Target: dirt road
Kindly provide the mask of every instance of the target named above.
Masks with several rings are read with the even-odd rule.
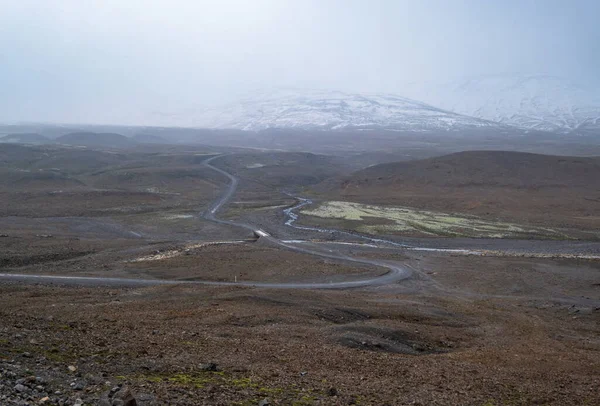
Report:
[[[0,274],[0,280],[26,283],[63,284],[94,286],[145,286],[175,284],[229,285],[284,289],[342,289],[382,285],[398,282],[411,276],[411,270],[379,260],[359,259],[339,253],[307,249],[273,237],[267,232],[249,224],[220,219],[216,215],[219,211],[231,198],[235,194],[239,181],[235,176],[219,168],[212,165],[212,161],[224,155],[217,155],[204,161],[203,165],[219,173],[228,179],[229,183],[225,191],[210,207],[203,215],[207,220],[253,231],[256,236],[273,245],[292,251],[337,261],[384,268],[386,272],[379,276],[359,280],[341,281],[326,283],[303,282],[285,283],[250,282],[224,282],[201,280],[188,281],[172,280],[136,279],[68,276],[13,274]]]

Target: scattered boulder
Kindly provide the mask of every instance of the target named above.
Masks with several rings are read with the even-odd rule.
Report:
[[[206,364],[201,364],[199,368],[200,368],[201,371],[210,372],[216,372],[220,369],[218,369],[218,365],[214,363],[204,363]]]
[[[85,382],[81,381],[79,381],[72,385],[72,386],[74,390],[79,391],[83,391],[86,387],[86,386]]]
[[[101,406],[137,406],[137,402],[135,398],[131,392],[128,387],[117,387],[113,388],[102,396],[98,404]]]
[[[27,391],[27,387],[20,383],[13,388],[18,392],[23,392]]]
[[[118,392],[117,392],[113,398],[113,406],[137,406],[136,400],[131,392],[128,388],[124,387]]]

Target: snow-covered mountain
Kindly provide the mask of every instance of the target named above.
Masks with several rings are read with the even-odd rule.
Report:
[[[353,129],[384,129],[404,131],[445,131],[488,128],[498,129],[503,127],[495,123],[450,112],[416,101],[393,95],[381,94],[362,94],[315,90],[276,90],[257,92],[242,100],[222,107],[167,115],[161,113],[161,119],[169,119],[174,123],[196,127],[220,129],[234,129],[252,131],[259,131],[269,129],[304,129],[330,130]]]
[[[454,112],[527,129],[564,133],[582,134],[593,133],[600,134],[600,88],[592,86],[582,86],[557,77],[533,75],[497,75],[472,78],[452,83],[439,84],[429,83],[410,83],[402,87],[402,94]]]

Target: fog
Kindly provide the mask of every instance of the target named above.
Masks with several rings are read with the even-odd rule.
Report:
[[[506,1],[465,0],[411,1],[304,0],[298,1],[266,0],[189,1],[113,0],[84,1],[74,0],[0,0],[0,122],[32,121],[142,124],[147,112],[180,110],[224,103],[256,89],[275,87],[317,88],[369,92],[399,92],[404,82],[445,81],[467,76],[517,72],[554,75],[585,83],[597,82],[600,57],[600,27],[597,23],[600,7],[597,1],[512,0]]]

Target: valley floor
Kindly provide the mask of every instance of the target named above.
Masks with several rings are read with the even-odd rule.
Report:
[[[600,356],[600,246],[599,242],[455,238],[390,238],[414,248],[372,243],[355,235],[296,229],[285,225],[284,209],[295,201],[269,185],[278,173],[265,171],[260,178],[242,180],[233,201],[219,215],[269,231],[272,238],[320,252],[379,260],[408,270],[411,278],[384,285],[349,289],[269,289],[257,287],[191,285],[187,281],[335,282],[378,277],[386,270],[276,247],[268,238],[257,239],[250,230],[211,221],[202,216],[228,184],[199,165],[205,158],[176,153],[164,157],[160,172],[146,156],[99,171],[84,168],[66,175],[82,181],[65,197],[48,190],[48,180],[39,189],[8,190],[0,199],[9,201],[21,193],[33,200],[27,205],[11,204],[0,217],[0,273],[132,278],[181,281],[163,286],[93,286],[0,282],[0,405],[109,405],[128,388],[138,405],[477,405],[600,405]],[[258,171],[253,157],[242,165]],[[136,189],[140,179],[148,182],[143,193]],[[35,209],[46,197],[55,204]],[[288,168],[281,176],[296,176],[296,170]]]

